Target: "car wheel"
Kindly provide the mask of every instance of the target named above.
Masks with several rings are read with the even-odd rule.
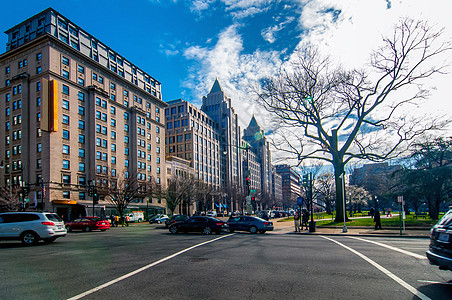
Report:
[[[254,234],[257,233],[257,227],[253,226],[251,226],[249,230],[250,232],[250,233]]]
[[[176,234],[178,232],[178,228],[175,226],[171,226],[169,229],[170,232],[174,234]]]
[[[202,233],[206,235],[208,235],[212,233],[212,229],[210,227],[206,227],[204,228]]]
[[[38,244],[39,238],[36,233],[29,231],[28,232],[24,232],[21,237],[21,240],[24,245],[29,246]]]
[[[71,232],[72,230],[70,226],[68,224],[66,227],[67,232]]]
[[[143,220],[140,219],[139,218],[137,222],[139,223]]]
[[[258,231],[262,234],[263,234],[267,231],[263,230]]]
[[[159,220],[156,222],[159,224],[162,222]]]
[[[45,243],[51,243],[55,241],[56,239],[56,237],[53,237],[49,238],[43,239]]]
[[[106,231],[106,229],[101,229],[101,231]]]
[[[89,226],[86,226],[84,230],[84,231],[88,232],[92,230],[91,229]]]

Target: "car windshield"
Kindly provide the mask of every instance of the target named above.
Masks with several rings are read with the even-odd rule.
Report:
[[[46,216],[48,220],[56,222],[63,222],[63,221],[58,215],[54,214],[48,214],[44,215]]]
[[[437,224],[446,227],[448,227],[452,225],[452,210],[449,210],[438,222]]]

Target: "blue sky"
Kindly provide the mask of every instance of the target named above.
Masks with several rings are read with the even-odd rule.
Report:
[[[2,16],[0,26],[5,31],[29,17],[51,6],[104,43],[162,82],[163,96],[164,101],[182,98],[200,106],[202,96],[208,93],[216,77],[236,108],[242,127],[247,125],[253,113],[259,123],[266,127],[265,114],[251,99],[248,86],[261,76],[274,74],[281,64],[290,60],[301,46],[306,43],[316,44],[325,54],[331,54],[346,67],[363,66],[367,62],[371,51],[380,45],[382,35],[388,34],[399,17],[408,16],[429,20],[440,27],[446,26],[446,36],[451,37],[452,21],[448,14],[452,5],[449,0],[438,0],[429,5],[429,10],[425,9],[425,1],[417,0],[272,0],[131,0],[127,1],[119,0],[23,0],[19,1],[2,1]],[[432,84],[433,94],[427,107],[444,111],[451,108],[447,90],[452,78],[448,75]],[[0,39],[4,51],[6,43],[6,33]]]

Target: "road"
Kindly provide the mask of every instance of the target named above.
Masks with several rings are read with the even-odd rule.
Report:
[[[291,297],[306,299],[418,299],[452,299],[452,272],[440,270],[436,267],[430,266],[425,258],[425,252],[428,247],[429,239],[304,235],[274,233],[252,235],[248,233],[225,234],[205,236],[198,234],[170,234],[159,225],[142,224],[123,228],[113,228],[105,232],[87,232],[71,233],[49,245],[41,244],[35,247],[23,247],[17,242],[0,242],[0,277],[0,299],[207,299],[273,299]]]

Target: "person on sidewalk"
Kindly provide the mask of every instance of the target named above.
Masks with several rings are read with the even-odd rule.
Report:
[[[382,229],[380,215],[378,208],[377,210],[375,210],[374,220],[375,224],[375,230],[380,229]]]
[[[119,221],[120,217],[119,219],[119,215],[116,215],[115,218],[115,227],[118,227]]]
[[[110,218],[111,222],[111,227],[115,227],[115,216],[112,214]]]
[[[130,218],[129,215],[126,215],[125,218],[125,222],[127,228],[129,225]]]
[[[299,232],[300,230],[300,215],[298,210],[297,210],[294,215],[294,220],[295,232]]]

